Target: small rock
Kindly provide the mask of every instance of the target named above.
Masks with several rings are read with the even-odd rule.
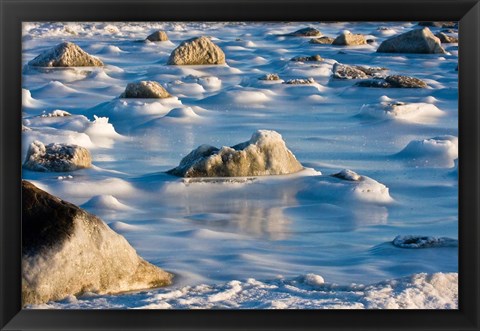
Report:
[[[45,67],[72,67],[95,66],[104,66],[103,62],[97,58],[92,56],[83,50],[76,44],[69,42],[64,42],[42,53],[28,63],[30,66]]]
[[[446,52],[442,47],[438,38],[434,36],[432,32],[427,27],[420,29],[415,29],[410,31],[393,37],[383,41],[376,51],[382,53],[427,53],[434,54],[432,53],[445,54]]]
[[[353,171],[348,169],[344,169],[338,173],[330,175],[332,176],[341,179],[349,181],[360,181],[363,177],[359,175]]]
[[[172,65],[212,65],[225,64],[225,55],[221,48],[216,45],[206,36],[201,36],[184,41],[175,49],[174,49],[169,58],[167,64]]]
[[[367,44],[365,36],[361,34],[353,34],[349,32],[345,32],[341,34],[331,43],[334,45],[350,46],[363,45]]]
[[[319,38],[314,38],[309,41],[309,43],[314,44],[332,44],[334,40],[334,38],[325,36],[323,36]]]
[[[40,116],[44,118],[51,117],[62,117],[71,116],[71,114],[69,112],[62,110],[57,109],[49,113],[44,113]]]
[[[66,172],[91,167],[91,156],[89,152],[86,148],[76,145],[59,144],[53,143],[45,146],[41,141],[35,141],[30,145],[23,167],[26,169],[42,172]]]
[[[460,40],[456,37],[450,36],[442,32],[440,32],[435,35],[435,36],[440,39],[441,43],[458,43],[459,41]]]
[[[134,82],[128,84],[125,90],[120,96],[120,98],[168,98],[172,96],[157,82],[153,81],[141,81],[139,82]]]
[[[148,40],[152,42],[164,41],[168,41],[169,39],[165,31],[155,31],[146,38],[146,40]]]
[[[306,28],[300,29],[294,32],[287,34],[287,36],[304,37],[309,37],[320,36],[321,34],[321,32],[314,28],[308,27]]]
[[[381,77],[381,73],[389,69],[381,67],[371,67],[355,66],[351,66],[339,63],[335,63],[333,67],[333,78],[340,79],[366,79],[376,77]]]
[[[299,78],[295,79],[290,79],[284,82],[284,84],[297,85],[307,84],[311,84],[315,83],[315,80],[312,78]]]
[[[318,54],[310,56],[297,56],[292,58],[291,61],[299,62],[316,61],[323,61],[323,58]]]
[[[392,87],[399,88],[426,88],[428,85],[423,81],[417,78],[408,76],[407,76],[396,75],[386,76],[385,81],[390,84],[391,84]]]
[[[264,80],[271,81],[280,80],[280,78],[278,74],[266,74],[262,76],[258,79],[260,80]]]

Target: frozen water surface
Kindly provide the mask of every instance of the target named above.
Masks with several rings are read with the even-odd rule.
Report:
[[[23,159],[31,142],[78,144],[91,150],[94,167],[69,173],[39,173],[23,170],[23,176],[45,190],[96,214],[127,239],[143,258],[177,275],[172,287],[114,296],[85,295],[34,308],[427,308],[457,308],[458,246],[442,245],[420,249],[406,249],[391,244],[397,236],[419,236],[457,239],[458,219],[457,139],[458,51],[442,54],[384,54],[374,52],[382,40],[416,27],[414,23],[141,23],[24,23],[23,61],[24,65],[41,52],[64,41],[72,41],[105,63],[105,67],[49,69],[23,67]],[[276,130],[305,169],[292,175],[262,177],[182,179],[163,173],[177,166],[182,158],[200,145],[231,146],[249,140],[253,132],[260,129]],[[354,87],[355,80],[331,79],[332,68],[335,63],[389,68],[388,73],[413,76],[424,80],[429,88],[415,89]],[[209,66],[166,66],[171,51],[183,40],[206,34],[226,53],[226,64]],[[343,30],[366,34],[375,43],[351,47],[309,44],[310,38],[281,36],[309,25],[334,38]],[[129,81],[156,80],[174,97],[165,99],[119,99]],[[141,42],[157,29],[167,31],[169,42]],[[329,176],[347,168],[360,175],[361,181]],[[308,56],[319,54],[325,61],[289,61],[296,56]],[[286,80],[311,78],[309,84],[283,84]],[[269,73],[278,74],[280,80],[259,80]],[[385,104],[403,105],[387,113]],[[72,116],[54,116],[62,111]]]

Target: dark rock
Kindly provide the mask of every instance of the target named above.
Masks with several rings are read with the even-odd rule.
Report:
[[[441,43],[458,43],[459,41],[460,40],[456,37],[450,36],[442,32],[440,32],[435,35],[435,36],[440,39]]]
[[[457,28],[459,23],[451,21],[440,22],[436,22],[426,21],[424,22],[419,22],[418,25],[421,26],[433,27],[450,28]]]
[[[399,88],[426,88],[428,85],[423,81],[417,78],[408,76],[407,76],[396,75],[386,76],[385,81],[390,84],[391,84],[392,87]]]
[[[314,28],[308,27],[306,28],[300,29],[294,32],[287,34],[287,36],[304,37],[309,37],[320,36],[321,34],[321,32]]]
[[[310,56],[298,56],[291,59],[291,61],[300,62],[317,61],[323,61],[323,58],[318,54]]]

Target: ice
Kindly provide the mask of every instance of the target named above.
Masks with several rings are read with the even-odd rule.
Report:
[[[447,46],[448,55],[375,53],[382,41],[417,27],[416,22],[226,22],[24,22],[22,30],[22,129],[22,162],[32,141],[80,145],[90,150],[94,167],[69,174],[41,173],[23,169],[22,176],[49,192],[85,208],[105,220],[114,229],[123,235],[143,258],[176,275],[174,286],[165,290],[109,296],[91,296],[51,303],[42,308],[139,308],[162,309],[191,308],[457,308],[456,287],[458,267],[458,247],[444,246],[427,249],[404,249],[391,244],[396,236],[418,235],[422,237],[458,239],[458,70],[458,46]],[[181,178],[165,174],[193,150],[204,144],[217,147],[234,146],[249,139],[252,133],[262,129],[279,133],[304,169],[291,175],[196,178]],[[355,87],[355,81],[331,79],[334,63],[356,66],[389,68],[388,74],[418,77],[430,86],[424,89]],[[26,64],[40,53],[65,40],[72,40],[88,53],[100,57],[105,67],[33,69]],[[213,42],[225,52],[226,65],[166,65],[171,52],[183,41],[201,35],[211,36]],[[333,38],[345,30],[376,40],[373,44],[351,47],[308,43],[312,37],[290,37],[284,35],[310,26]],[[173,96],[165,99],[119,99],[129,82],[156,81]],[[169,42],[144,42],[147,35],[156,30],[166,31]],[[293,57],[320,54],[324,61],[290,62]],[[279,80],[262,80],[267,74],[278,74]]]

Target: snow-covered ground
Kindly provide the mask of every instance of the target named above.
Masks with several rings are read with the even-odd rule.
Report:
[[[31,142],[77,144],[90,150],[94,167],[67,173],[43,173],[23,170],[23,177],[45,190],[98,215],[116,231],[124,235],[143,258],[175,274],[174,285],[161,289],[107,296],[86,295],[32,308],[435,308],[457,308],[458,245],[453,244],[458,237],[458,137],[458,44],[443,44],[448,54],[384,54],[375,52],[382,40],[417,27],[414,23],[23,23],[23,160]],[[182,179],[163,173],[177,166],[183,157],[200,145],[231,146],[247,141],[259,129],[276,130],[305,169],[293,175],[220,179]],[[426,81],[428,89],[355,87],[355,81],[331,79],[334,63],[389,68],[388,73],[413,76]],[[105,63],[105,67],[94,68],[38,69],[25,66],[32,58],[63,41],[72,41]],[[166,66],[170,53],[182,40],[206,34],[226,53],[226,65],[200,66]],[[348,47],[308,43],[310,38],[281,36],[307,26],[315,27],[325,35],[334,37],[344,30],[365,34],[375,43]],[[173,97],[165,99],[119,99],[128,83],[141,80],[157,80]],[[448,245],[409,245],[410,235],[447,239]],[[171,40],[163,42],[143,42],[147,35],[158,29],[166,31]],[[362,176],[360,182],[329,176],[348,168]],[[290,58],[320,54],[324,62],[294,62]],[[282,84],[282,80],[314,78],[314,82],[306,85]],[[269,73],[279,74],[280,81],[270,81],[257,79]],[[396,236],[407,236],[407,245],[392,245]],[[442,28],[431,28],[434,34]]]

